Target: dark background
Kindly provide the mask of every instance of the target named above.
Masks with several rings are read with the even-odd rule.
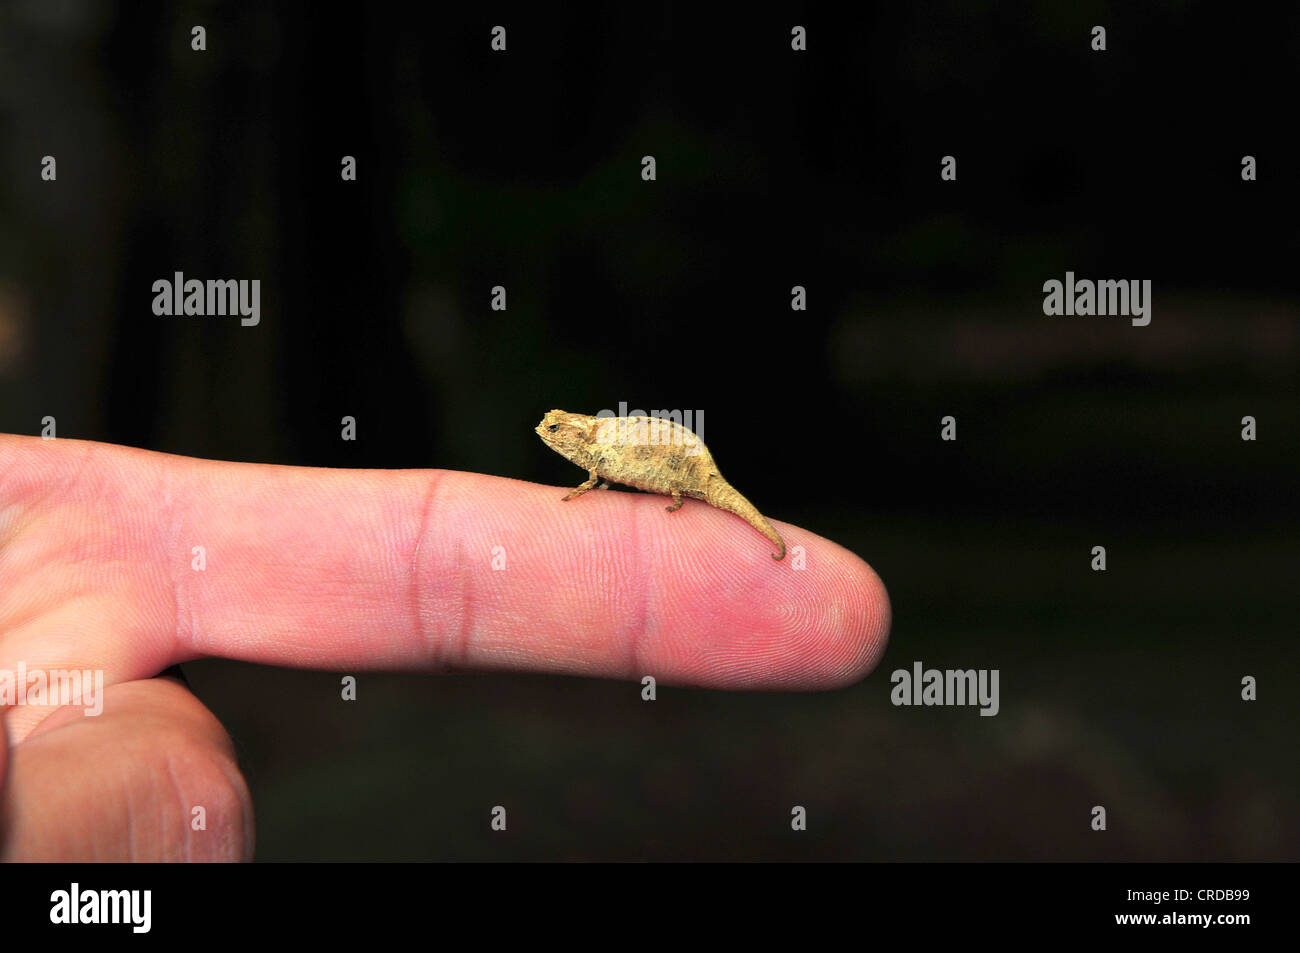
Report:
[[[338,702],[338,676],[211,661],[186,666],[195,689],[232,731],[256,800],[260,859],[1292,859],[1300,855],[1296,729],[1298,359],[1295,99],[1300,19],[1211,3],[936,3],[711,13],[696,6],[512,10],[366,5],[25,2],[0,4],[0,430],[35,434],[48,414],[66,435],[206,457],[334,467],[448,467],[571,486],[582,476],[530,433],[546,409],[703,409],[708,446],[763,512],[839,541],[873,564],[890,590],[896,623],[882,667],[855,688],[822,694],[740,694],[667,688],[648,706],[636,684],[544,676],[362,676],[359,703]],[[938,668],[999,668],[1002,712],[891,706],[889,672],[917,660]],[[262,322],[153,316],[151,282],[180,270],[193,277],[261,278]],[[1043,281],[1076,276],[1152,280],[1153,320],[1043,316]],[[509,806],[509,834],[488,832],[491,805]],[[808,807],[809,831],[789,830],[790,805]],[[1110,830],[1089,831],[1092,805],[1107,806]],[[790,51],[791,25],[808,27],[808,52]],[[489,50],[491,26],[507,26],[508,52]],[[807,286],[808,312],[790,312],[792,285]],[[39,180],[44,154],[58,158],[58,183]],[[1090,571],[1092,546],[1107,546],[1109,571]],[[1245,674],[1259,678],[1259,701],[1239,700]],[[958,181],[940,182],[940,158],[957,157]],[[341,156],[357,157],[358,181],[340,181]],[[957,417],[958,441],[939,440],[940,418]],[[1241,181],[1241,156],[1257,157],[1258,182]],[[342,416],[358,418],[359,440],[340,441]],[[207,52],[190,50],[192,25],[207,27]],[[1093,24],[1107,27],[1107,51],[1089,49]],[[1239,439],[1245,414],[1258,419],[1258,441]],[[508,311],[488,307],[496,284],[508,288]],[[658,159],[658,181],[640,179],[644,154]]]

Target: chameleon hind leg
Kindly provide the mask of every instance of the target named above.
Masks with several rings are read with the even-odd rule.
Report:
[[[681,508],[683,504],[683,501],[681,497],[681,491],[677,488],[672,488],[671,493],[674,503],[670,506],[666,507],[666,512],[673,512]]]

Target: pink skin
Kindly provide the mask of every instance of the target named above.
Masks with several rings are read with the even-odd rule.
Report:
[[[792,557],[774,566],[766,540],[731,514],[691,502],[668,518],[657,495],[588,493],[578,505],[559,505],[562,489],[464,472],[331,470],[205,461],[97,443],[0,435],[0,667],[103,669],[106,688],[103,716],[86,719],[79,710],[20,705],[4,713],[10,748],[0,742],[0,859],[250,858],[253,849],[251,804],[227,737],[212,715],[175,681],[151,678],[176,662],[214,656],[296,667],[335,670],[519,670],[579,674],[735,689],[828,689],[849,684],[869,673],[882,655],[891,621],[887,593],[871,567],[835,543],[781,523]],[[193,833],[179,805],[206,804],[210,830]],[[205,549],[206,570],[193,570],[194,546]],[[793,570],[796,546],[805,547],[806,571]]]

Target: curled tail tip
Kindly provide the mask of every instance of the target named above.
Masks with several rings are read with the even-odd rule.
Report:
[[[780,552],[771,554],[773,559],[779,561],[784,558],[785,552],[783,547]]]

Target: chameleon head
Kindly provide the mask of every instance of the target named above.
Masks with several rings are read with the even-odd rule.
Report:
[[[544,443],[569,460],[585,465],[585,456],[593,439],[593,427],[595,419],[585,415],[570,413],[556,409],[547,413],[535,430]],[[584,461],[579,461],[577,457],[584,457]]]

